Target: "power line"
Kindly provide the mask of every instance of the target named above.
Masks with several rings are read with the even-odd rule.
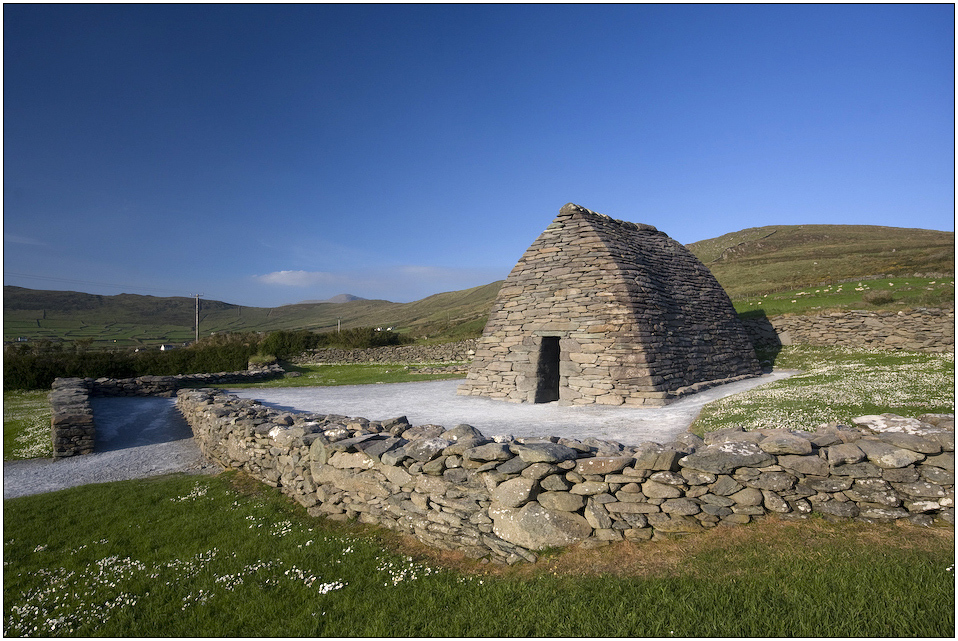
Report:
[[[4,277],[10,276],[33,279],[67,283],[104,286],[125,289],[145,291],[153,291],[183,295],[183,290],[174,290],[150,287],[145,287],[133,285],[125,285],[110,283],[49,277],[15,272],[10,272],[4,271]]]

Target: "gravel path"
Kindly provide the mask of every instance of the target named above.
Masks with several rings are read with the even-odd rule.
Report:
[[[516,404],[479,397],[461,397],[454,394],[460,380],[334,387],[266,388],[232,390],[238,396],[257,399],[272,407],[381,420],[405,415],[413,425],[436,424],[451,428],[466,422],[490,437],[503,433],[515,436],[560,436],[581,439],[592,437],[634,445],[645,441],[668,442],[686,430],[705,404],[710,401],[793,375],[791,371],[777,371],[760,377],[719,386],[682,399],[664,408],[640,409],[597,406],[560,407],[554,404]],[[43,459],[3,462],[3,499],[47,492],[86,484],[140,478],[177,472],[207,474],[219,472],[223,468],[206,460],[193,440],[189,426],[176,409],[174,399],[150,398],[112,398],[92,400],[97,426],[97,448],[94,454],[58,460]]]
[[[481,397],[455,395],[461,380],[452,380],[394,384],[285,388],[252,388],[232,390],[238,396],[259,400],[268,406],[284,409],[362,417],[372,420],[384,420],[405,415],[412,425],[435,424],[450,428],[462,423],[471,425],[490,438],[503,433],[515,436],[555,436],[583,439],[591,437],[633,445],[647,441],[668,442],[687,430],[704,405],[714,400],[790,376],[796,372],[780,370],[762,376],[715,387],[681,399],[665,407],[642,409],[595,405],[583,406],[560,406],[554,403],[539,404],[513,403]]]

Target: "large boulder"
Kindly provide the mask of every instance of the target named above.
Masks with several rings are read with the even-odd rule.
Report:
[[[577,458],[578,452],[572,448],[556,443],[545,442],[541,443],[536,443],[512,444],[511,451],[517,455],[521,460],[527,463],[548,463],[553,464],[568,460],[573,460]]]
[[[593,530],[584,517],[576,513],[548,509],[534,501],[525,505],[520,509],[500,507],[490,507],[489,516],[494,520],[493,531],[497,536],[513,544],[534,550],[570,545],[590,536]]]
[[[923,454],[895,447],[881,441],[871,441],[863,439],[857,442],[857,446],[867,457],[869,461],[882,468],[889,469],[902,468],[920,461],[926,458]]]
[[[729,474],[739,467],[761,467],[770,465],[775,462],[774,457],[760,448],[757,444],[746,441],[728,441],[723,443],[710,445],[682,458],[678,462],[681,467],[716,474]]]
[[[927,422],[914,418],[904,417],[889,413],[878,415],[870,415],[860,416],[852,419],[852,423],[876,433],[897,432],[921,436],[925,436],[937,433],[950,431],[954,432],[954,419],[952,415],[950,425],[942,419],[930,418],[944,415],[924,415],[923,417],[935,422]]]
[[[503,482],[493,489],[491,493],[491,497],[494,503],[504,507],[514,508],[519,507],[531,500],[536,490],[536,481],[522,476]]]

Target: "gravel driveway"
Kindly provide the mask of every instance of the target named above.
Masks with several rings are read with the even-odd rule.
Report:
[[[791,371],[777,371],[766,375],[708,389],[662,408],[640,409],[599,406],[561,407],[555,404],[516,404],[479,397],[465,397],[454,394],[460,380],[330,387],[258,388],[232,390],[238,396],[257,399],[272,407],[381,420],[405,415],[412,424],[436,424],[451,428],[463,422],[472,425],[489,437],[505,433],[515,436],[559,436],[580,439],[591,437],[634,445],[645,441],[668,442],[685,431],[704,405],[710,401],[793,375]],[[140,478],[177,472],[201,474],[219,472],[222,468],[205,460],[194,442],[189,426],[175,407],[175,399],[149,398],[109,398],[92,400],[97,429],[96,453],[59,460],[43,459],[3,462],[4,499],[41,493],[87,484]]]

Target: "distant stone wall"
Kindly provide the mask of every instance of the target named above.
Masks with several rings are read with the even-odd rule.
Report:
[[[800,519],[816,512],[827,518],[852,518],[875,522],[905,519],[919,525],[954,522],[954,415],[925,415],[921,421],[885,415],[861,418],[857,427],[831,427],[812,433],[774,429],[753,431],[721,430],[702,438],[686,433],[672,443],[631,446],[591,439],[485,437],[472,426],[410,425],[404,416],[382,422],[336,415],[284,412],[216,390],[180,390],[177,402],[204,454],[225,467],[241,469],[294,498],[313,516],[377,524],[412,535],[428,545],[498,562],[536,561],[539,549],[576,544],[591,547],[621,540],[641,541],[673,533],[694,533],[724,524],[743,524],[770,514]]]
[[[434,363],[465,362],[471,360],[475,352],[476,340],[470,339],[458,342],[434,345],[387,346],[361,349],[324,348],[312,350],[296,358],[295,362],[303,364],[318,363]]]
[[[93,453],[95,445],[95,425],[92,408],[89,401],[90,397],[173,397],[178,389],[185,384],[221,384],[260,381],[282,375],[285,371],[276,364],[263,368],[256,368],[245,371],[179,375],[171,376],[145,376],[127,379],[91,378],[55,378],[49,398],[52,412],[51,425],[51,435],[55,459]]]
[[[781,315],[765,319],[746,319],[743,323],[753,344],[757,347],[798,344],[879,348],[940,353],[955,351],[955,309],[921,309],[898,312],[853,310],[806,316]]]

